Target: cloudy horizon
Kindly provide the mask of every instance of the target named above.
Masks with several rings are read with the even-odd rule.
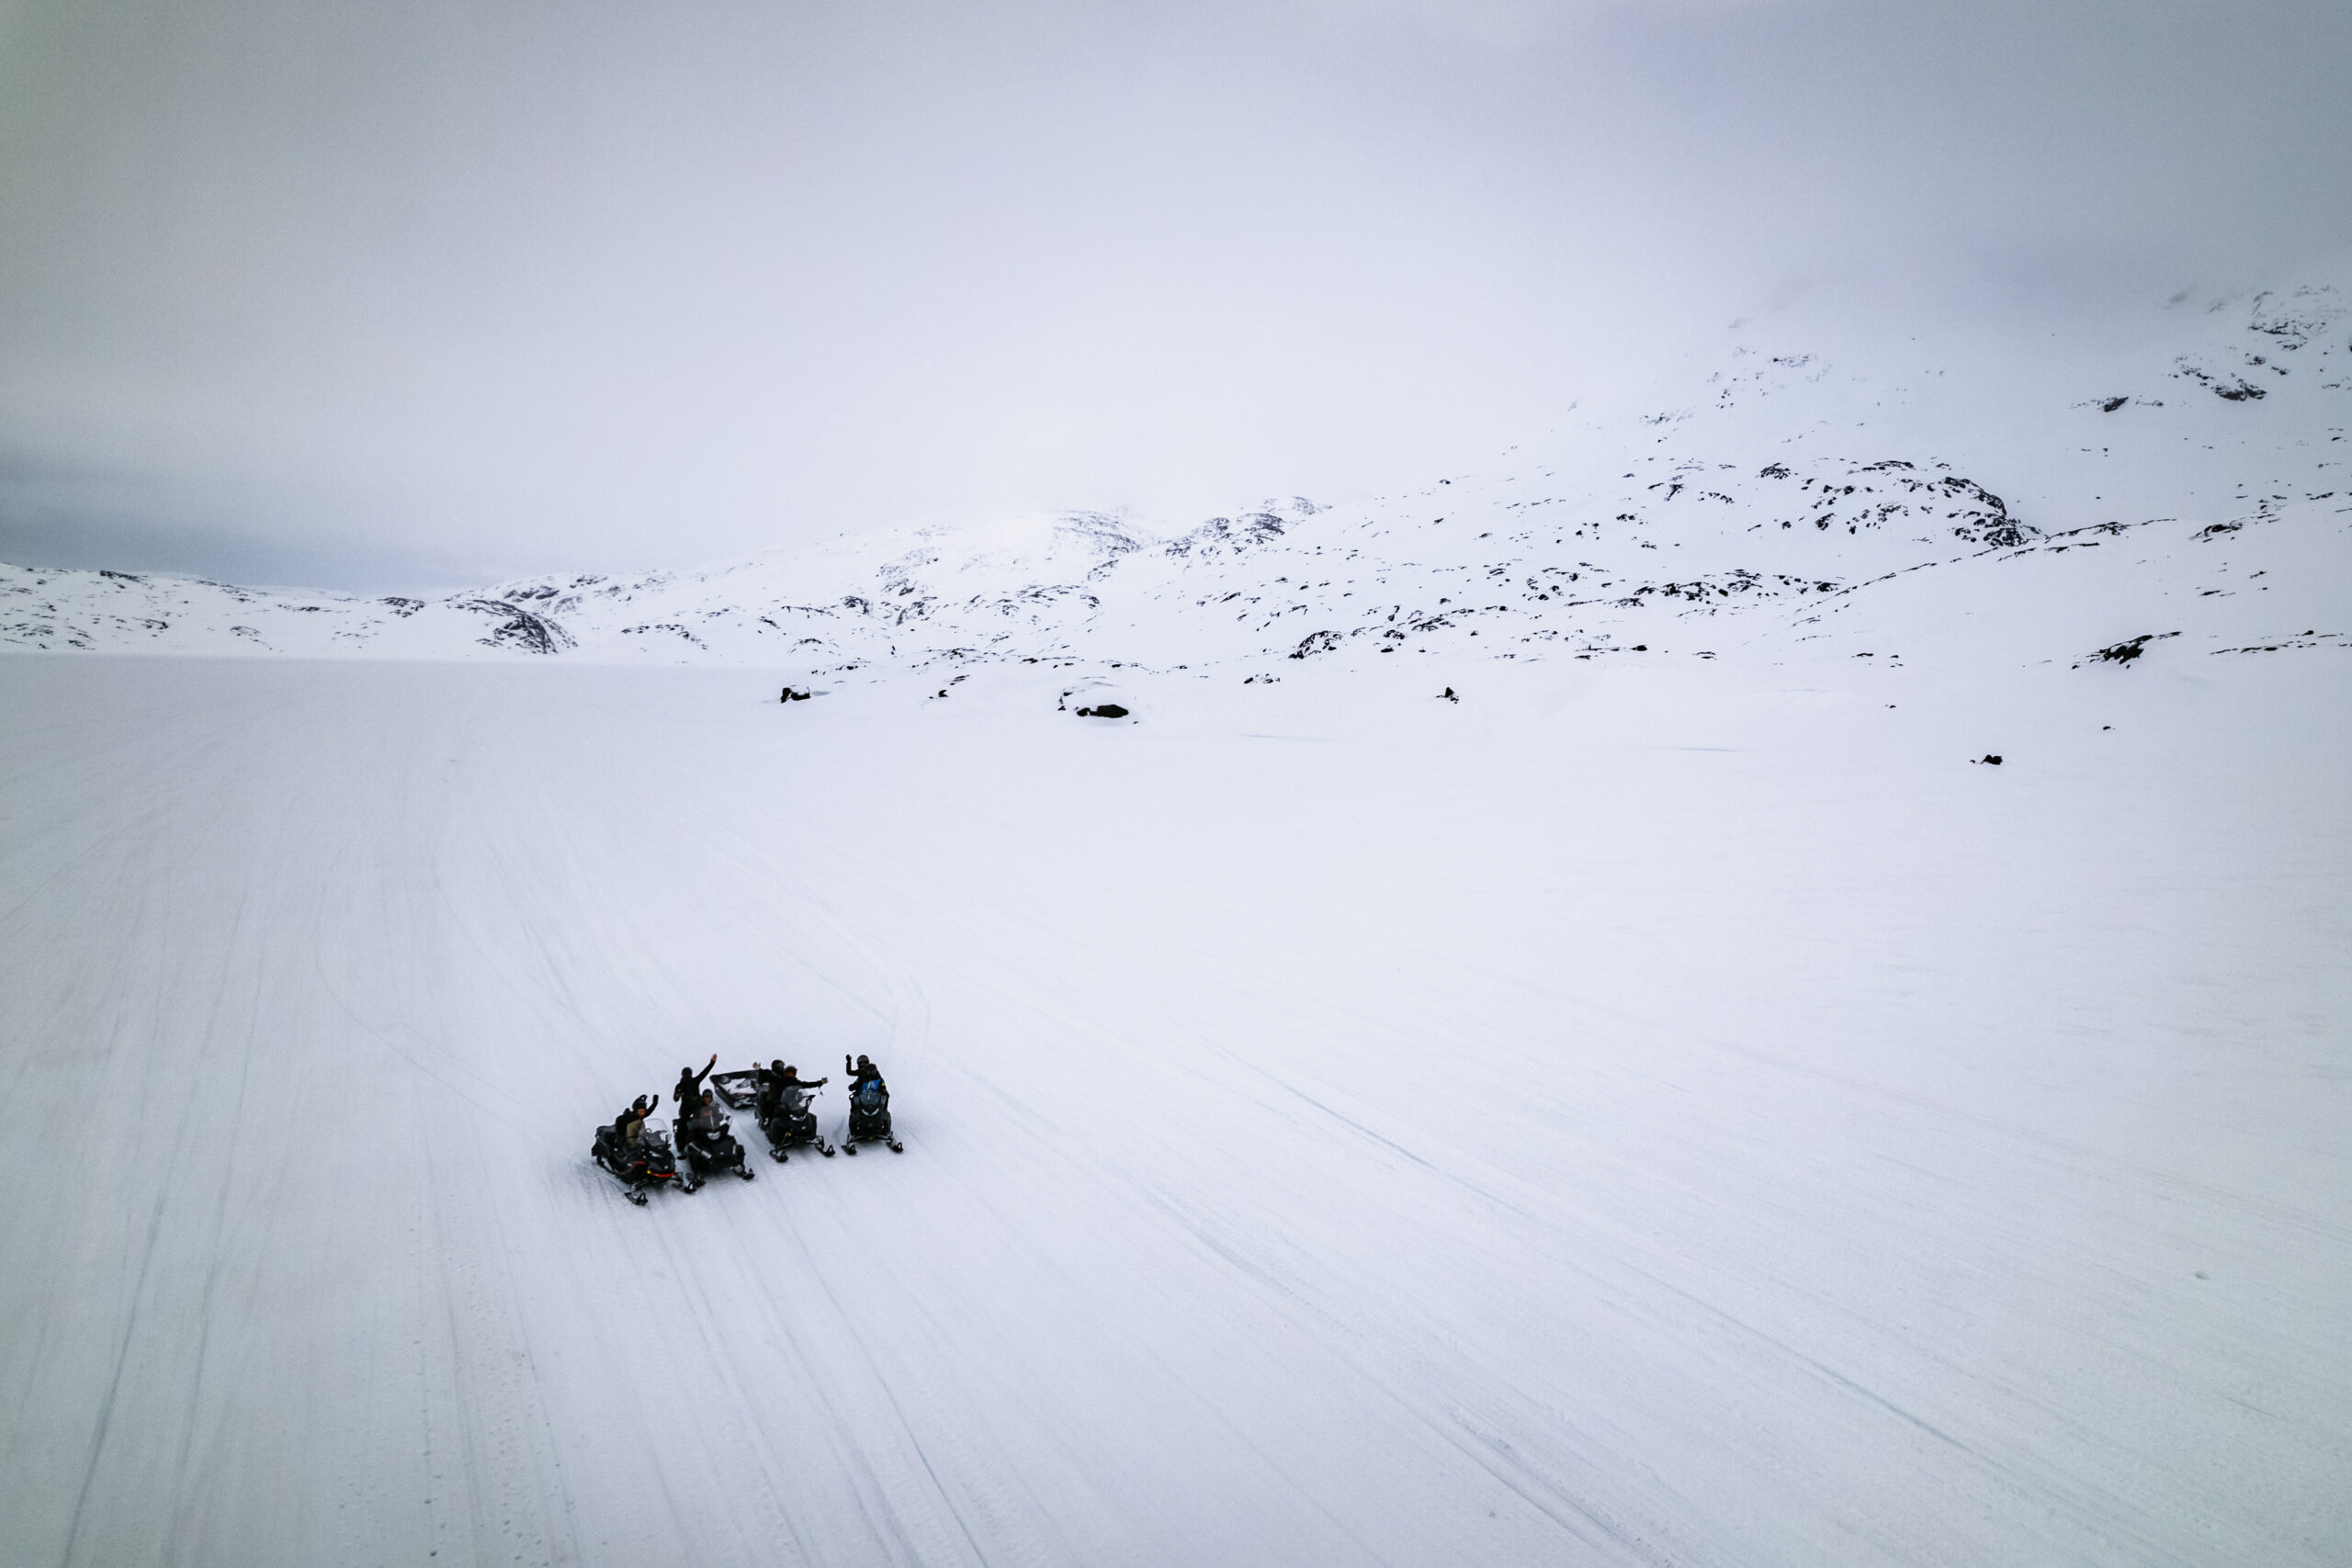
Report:
[[[917,518],[1104,505],[1177,521],[1269,492],[1344,500],[1489,455],[1701,345],[1729,319],[1801,292],[1822,312],[1976,337],[2098,330],[2176,287],[2244,284],[2352,243],[2352,12],[2321,4],[1868,5],[1784,0],[1558,5],[1532,0],[1299,0],[1279,5],[692,5],[658,13],[619,6],[76,5],[0,2],[0,558],[369,589],[554,570],[673,567]]]

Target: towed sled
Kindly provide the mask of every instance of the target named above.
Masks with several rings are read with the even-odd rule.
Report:
[[[712,1074],[708,1080],[709,1086],[729,1109],[740,1111],[753,1109],[757,1094],[757,1069],[741,1069]]]
[[[756,1068],[715,1075],[710,1081],[720,1098],[736,1110],[751,1109],[776,1162],[786,1161],[793,1148],[812,1147],[827,1158],[837,1151],[821,1137],[814,1111],[808,1107],[815,1090],[805,1088],[786,1087],[773,1104],[763,1104],[759,1097]]]
[[[697,1133],[687,1116],[682,1115],[675,1119],[678,1147],[689,1169],[698,1178],[728,1170],[745,1180],[755,1179],[755,1172],[747,1166],[743,1146],[732,1136],[730,1124],[722,1117],[716,1128]]]
[[[842,1153],[854,1156],[860,1142],[882,1142],[894,1152],[903,1152],[903,1146],[893,1134],[888,1108],[888,1090],[877,1077],[851,1086],[849,1116],[842,1141]]]
[[[641,1207],[647,1203],[647,1190],[666,1185],[690,1193],[702,1183],[692,1173],[681,1173],[664,1134],[648,1125],[635,1145],[624,1145],[612,1125],[599,1126],[592,1150],[594,1162],[619,1180],[629,1201]]]

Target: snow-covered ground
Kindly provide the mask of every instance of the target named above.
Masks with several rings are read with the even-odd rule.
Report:
[[[0,1508],[8,1562],[2341,1563],[2352,1551],[2352,1056],[2346,658],[2314,649],[1958,673],[1825,656],[1770,671],[1702,662],[1302,660],[1279,685],[1169,682],[1143,724],[1058,715],[1050,668],[996,668],[941,703],[907,677],[838,701],[777,705],[765,675],[721,670],[33,657],[0,660],[0,1033],[11,1200],[0,1220]],[[784,1055],[835,1077],[842,1050],[871,1052],[890,1074],[906,1154],[794,1160],[636,1210],[585,1159],[592,1126],[692,1062]]]
[[[1553,446],[1371,503],[1272,502],[1179,530],[1095,513],[837,542],[690,573],[523,580],[432,603],[0,567],[0,1133],[15,1179],[0,1224],[0,1563],[1044,1563],[2338,1564],[2352,1560],[2352,795],[2351,311],[2318,286],[2180,304],[2122,359],[1929,369],[1743,340],[1670,396],[1584,414]],[[820,1109],[838,1126],[842,1052],[881,1061],[907,1152],[793,1160],[635,1210],[587,1159],[593,1128],[712,1053],[833,1075]]]

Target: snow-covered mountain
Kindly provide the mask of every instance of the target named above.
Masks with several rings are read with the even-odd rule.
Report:
[[[1713,364],[1644,402],[1581,412],[1540,448],[1514,448],[1490,472],[1448,476],[1418,491],[1329,508],[1294,497],[1172,530],[1123,514],[1068,512],[964,529],[918,528],[775,551],[699,571],[520,579],[435,601],[254,589],[168,576],[0,568],[0,645],[31,649],[420,658],[541,657],[757,665],[810,681],[1010,660],[1271,678],[1292,658],[1437,652],[1484,657],[1932,656],[2009,664],[2075,660],[2121,646],[2189,655],[2342,641],[2329,590],[2346,580],[2346,429],[2352,427],[2352,292],[2309,284],[2168,306],[2142,352],[2103,364],[1911,365],[1908,345],[1829,354],[1748,327]]]

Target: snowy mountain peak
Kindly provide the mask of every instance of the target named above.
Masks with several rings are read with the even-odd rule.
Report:
[[[1453,475],[1406,494],[1326,507],[1295,496],[1171,528],[1118,511],[1057,511],[966,525],[922,525],[780,549],[696,571],[525,578],[433,602],[261,590],[164,576],[0,568],[0,644],[20,648],[423,658],[557,657],[758,664],[809,680],[1003,660],[1259,673],[1279,660],[1402,653],[1493,658],[1753,655],[1777,660],[1892,640],[1927,648],[1904,617],[1970,627],[1969,662],[2065,660],[2123,637],[2184,631],[2179,647],[2237,646],[2278,634],[2263,617],[2298,593],[2318,600],[2287,619],[2324,621],[2344,572],[2346,427],[2352,423],[2352,305],[2333,283],[2303,283],[2165,313],[2163,332],[2143,350],[2102,364],[1939,365],[1775,343],[1787,325],[1752,326],[1668,394],[1578,411],[1556,437],[1490,473]],[[2109,565],[2086,579],[2072,565],[2104,548]]]

